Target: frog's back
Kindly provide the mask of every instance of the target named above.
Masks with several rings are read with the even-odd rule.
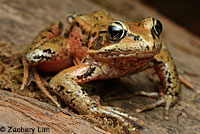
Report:
[[[109,13],[105,10],[98,10],[100,11],[96,11],[89,14],[81,14],[77,15],[76,19],[75,17],[75,22],[80,24],[77,25],[80,25],[86,32],[91,34],[100,31],[112,21],[113,21],[113,19]]]

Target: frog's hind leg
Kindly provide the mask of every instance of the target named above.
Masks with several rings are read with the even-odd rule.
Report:
[[[136,111],[136,112],[140,112],[152,109],[159,106],[164,105],[165,105],[164,108],[165,109],[164,113],[164,117],[167,121],[168,119],[169,111],[170,107],[174,104],[172,103],[177,100],[177,98],[167,95],[164,96],[159,98],[160,99],[155,102],[151,104],[145,105],[147,106],[142,106],[141,108],[137,108]],[[149,94],[147,93],[149,92],[145,93],[146,94]],[[148,96],[150,95],[146,95]],[[175,100],[172,100],[173,99]]]

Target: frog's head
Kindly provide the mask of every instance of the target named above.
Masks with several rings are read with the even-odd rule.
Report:
[[[143,58],[147,58],[152,57],[157,54],[160,50],[162,46],[161,42],[159,38],[160,35],[162,31],[162,25],[159,20],[154,19],[154,18],[149,17],[144,19],[139,23],[133,23],[127,22],[127,23],[120,21],[114,21],[107,25],[105,29],[100,31],[96,37],[90,44],[88,52],[91,55],[95,55],[95,57],[106,59],[107,58],[121,58],[126,57]]]

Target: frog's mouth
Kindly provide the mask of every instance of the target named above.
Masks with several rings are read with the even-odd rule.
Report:
[[[134,46],[130,46],[120,47],[116,45],[112,45],[110,46],[102,47],[102,48],[97,50],[93,50],[89,49],[88,52],[90,55],[94,55],[95,57],[104,58],[124,58],[128,57],[137,58],[148,58],[153,56],[159,53],[161,48],[161,45],[158,45],[157,48],[151,49],[152,48],[141,47],[141,46],[139,47],[135,45]],[[140,50],[137,48],[141,48]]]
[[[151,57],[159,53],[160,52],[156,52],[152,53],[153,52],[149,53],[143,53],[145,52],[141,53],[98,53],[94,55],[100,58],[126,58],[130,57],[135,58],[146,58]]]

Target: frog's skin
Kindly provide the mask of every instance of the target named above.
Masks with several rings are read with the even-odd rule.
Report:
[[[133,120],[137,123],[142,124],[141,122],[127,114],[118,111],[113,108],[106,106],[102,106],[97,102],[90,98],[87,93],[81,90],[80,84],[99,79],[104,79],[117,78],[137,73],[149,68],[154,68],[162,83],[163,87],[159,92],[154,93],[140,92],[140,94],[156,97],[155,96],[159,97],[159,100],[154,103],[137,110],[139,112],[153,108],[157,106],[164,105],[165,107],[165,114],[167,115],[170,108],[177,100],[178,95],[180,91],[180,85],[177,72],[173,60],[164,44],[159,38],[162,28],[161,22],[151,17],[143,19],[140,23],[134,23],[115,20],[104,10],[84,15],[74,14],[67,18],[72,27],[67,28],[65,35],[67,39],[63,37],[59,37],[59,25],[55,26],[55,24],[49,27],[51,29],[56,29],[55,31],[47,30],[48,28],[39,34],[35,42],[43,42],[38,46],[36,45],[29,50],[24,61],[25,65],[36,67],[38,70],[42,64],[44,69],[49,67],[46,63],[56,63],[55,66],[51,64],[53,69],[45,69],[50,72],[61,70],[61,71],[50,80],[49,87],[56,93],[71,107],[81,114],[93,114],[99,116],[108,116],[116,118],[125,126],[131,126],[125,119],[129,119]],[[38,49],[42,49],[41,51],[45,51],[47,48],[43,49],[42,46],[47,46],[50,50],[48,54],[38,53]],[[63,65],[56,65],[62,63],[58,61],[64,61],[66,69],[62,70]],[[56,37],[47,36],[47,32],[53,33]],[[47,38],[44,42],[42,39],[43,32]],[[59,49],[54,49],[58,46],[63,46]],[[58,51],[58,55],[66,55],[64,56],[55,56]],[[71,67],[72,62],[76,64]],[[36,55],[37,60],[33,60]],[[60,50],[64,50],[61,54]]]

